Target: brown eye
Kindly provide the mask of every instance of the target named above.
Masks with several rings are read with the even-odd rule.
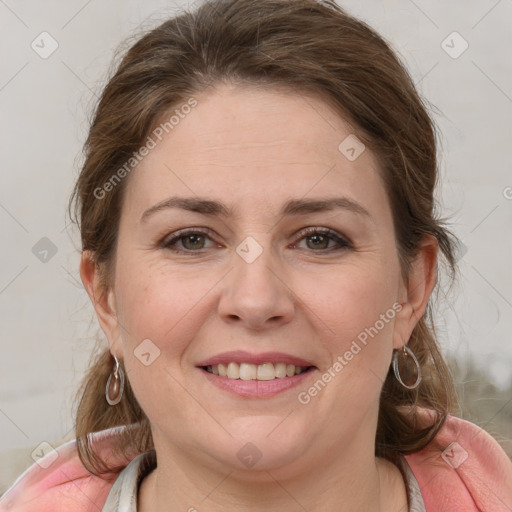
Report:
[[[297,244],[294,244],[294,247],[298,247],[298,245],[302,240],[306,240],[306,249],[320,253],[329,253],[335,251],[345,250],[353,247],[350,242],[338,233],[327,228],[308,228],[301,233],[302,237]]]
[[[311,235],[305,238],[311,242],[311,243],[308,248],[315,249],[327,249],[329,244],[331,240],[330,238],[324,235],[320,234],[314,234],[316,235]]]
[[[204,245],[204,236],[200,234],[189,234],[179,238],[182,242],[183,248],[193,250],[196,249],[202,249]]]
[[[174,233],[170,238],[168,237],[161,242],[160,246],[167,250],[178,253],[193,253],[195,252],[200,253],[201,251],[213,246],[212,240],[208,233],[195,230],[189,230],[187,231],[182,231]],[[211,242],[209,246],[207,240]]]

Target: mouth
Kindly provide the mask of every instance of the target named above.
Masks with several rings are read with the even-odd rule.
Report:
[[[222,377],[226,377],[230,379],[238,379],[246,381],[271,381],[276,379],[289,378],[302,374],[313,369],[313,366],[296,366],[292,364],[267,362],[259,365],[244,362],[239,364],[233,361],[226,364],[220,363],[216,365],[212,365],[202,366],[201,368],[209,373]]]
[[[223,390],[240,397],[253,398],[268,398],[297,386],[308,378],[318,369],[312,363],[304,359],[281,353],[267,353],[254,355],[247,352],[239,351],[221,354],[202,362],[197,366],[210,383]]]

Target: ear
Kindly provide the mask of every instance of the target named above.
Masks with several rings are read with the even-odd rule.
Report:
[[[404,283],[402,279],[400,294],[403,298],[401,302],[402,309],[397,313],[396,317],[393,343],[394,349],[399,349],[408,342],[415,326],[424,314],[427,307],[428,301],[437,281],[437,262],[438,244],[436,238],[432,235],[425,235],[422,240],[416,257],[412,262],[409,270],[408,283]]]
[[[113,287],[107,286],[106,281],[101,268],[94,260],[91,251],[83,251],[80,264],[80,274],[82,282],[94,307],[101,328],[107,337],[110,347],[111,353],[121,358],[121,346],[120,326],[117,318]]]

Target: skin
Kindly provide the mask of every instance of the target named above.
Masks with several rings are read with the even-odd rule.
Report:
[[[105,291],[89,253],[83,252],[80,273],[114,355],[123,360],[128,378],[152,426],[159,466],[141,484],[138,507],[144,512],[179,510],[305,510],[406,510],[406,492],[398,467],[374,456],[379,394],[391,361],[393,348],[401,348],[424,312],[435,283],[437,247],[434,238],[425,236],[406,285],[400,271],[391,210],[374,155],[367,149],[352,163],[337,148],[354,129],[319,99],[286,92],[222,84],[210,92],[195,96],[199,104],[160,142],[129,176],[122,209],[114,275]],[[228,350],[279,351],[307,359],[317,367],[304,385],[266,399],[236,397],[214,387],[195,366],[206,358]],[[306,405],[299,403],[297,394],[307,389],[346,352],[357,335],[375,323],[394,304],[401,304],[400,312]],[[171,196],[198,196],[221,201],[235,212],[225,219],[178,209],[163,209],[141,222],[142,212]],[[287,199],[323,199],[342,196],[358,202],[370,213],[369,218],[344,209],[284,217],[278,213]],[[160,245],[161,240],[184,228],[208,228],[211,234],[199,239],[178,241],[175,246],[189,253],[180,255]],[[352,244],[343,248],[334,240],[317,242],[301,232],[306,226],[329,227]],[[260,256],[249,264],[236,253],[237,246],[249,235],[263,248]],[[159,348],[160,356],[146,367],[133,352],[147,338]],[[252,468],[244,467],[236,453],[250,441],[263,455]]]

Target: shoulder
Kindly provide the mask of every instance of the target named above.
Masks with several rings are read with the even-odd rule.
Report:
[[[405,457],[419,483],[426,507],[443,512],[491,510],[497,512],[512,510],[512,462],[495,439],[483,429],[467,421],[449,415],[443,426],[433,441],[425,449]]]
[[[30,467],[21,475],[0,499],[0,512],[11,510],[18,512],[67,512],[71,511],[76,512],[98,512],[102,507],[118,473],[111,473],[107,475],[96,476],[87,471],[83,465],[78,455],[76,440],[73,440],[49,452]],[[89,439],[95,450],[111,462],[120,465],[127,465],[130,459],[124,460],[117,460],[111,451],[111,447],[115,438],[124,427],[117,427],[89,435]]]

